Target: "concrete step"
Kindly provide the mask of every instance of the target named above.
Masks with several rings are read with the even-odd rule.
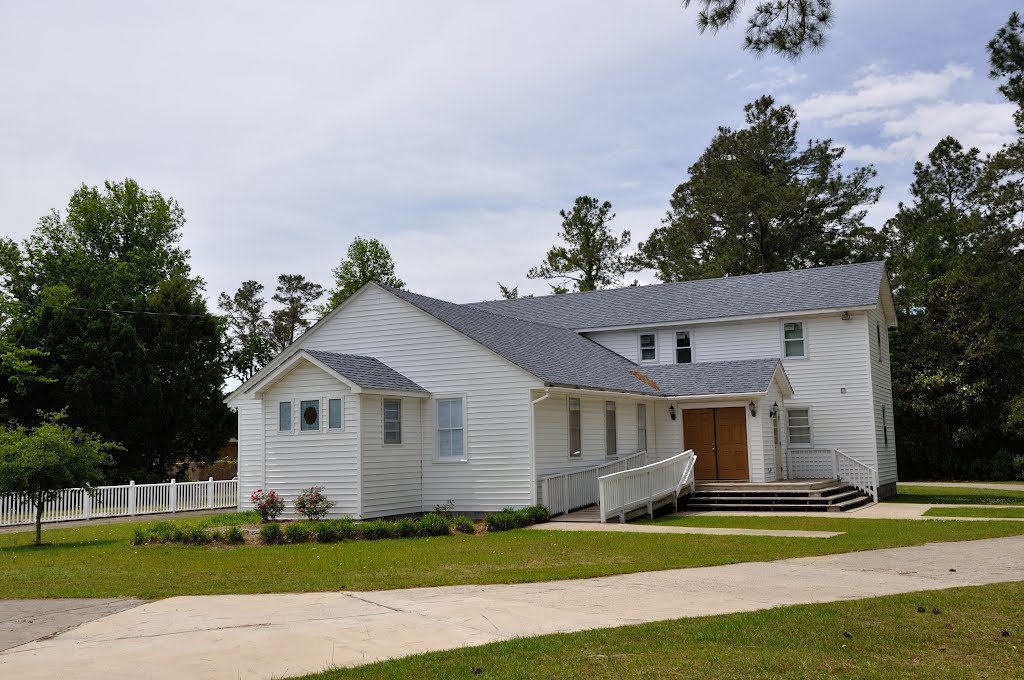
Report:
[[[695,495],[691,497],[690,504],[696,503],[704,505],[725,504],[767,504],[780,505],[791,504],[825,506],[830,505],[861,496],[861,491],[854,489],[849,489],[839,493],[825,497],[817,496],[750,495],[736,496],[714,495]]]
[[[791,498],[824,498],[833,497],[856,489],[850,485],[836,484],[832,486],[813,490],[774,489],[759,487],[736,490],[730,489],[711,489],[698,487],[692,495],[696,498],[737,498],[752,497],[761,498],[768,497]]]
[[[805,512],[838,512],[852,510],[871,502],[870,497],[859,492],[842,500],[824,504],[789,502],[735,502],[733,498],[726,502],[717,502],[711,503],[695,500],[686,504],[686,511],[732,511]]]
[[[806,491],[826,488],[841,483],[838,479],[828,478],[807,480],[789,480],[761,483],[741,482],[725,480],[697,480],[696,485],[697,489],[714,489],[743,490],[755,487],[764,489]]]

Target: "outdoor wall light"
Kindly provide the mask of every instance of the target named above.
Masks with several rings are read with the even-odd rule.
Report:
[[[779,415],[779,408],[777,402],[776,402],[771,406],[769,414],[771,418],[777,418]]]
[[[841,316],[842,320],[846,321],[850,320],[851,317],[849,312],[848,311],[844,311]]]
[[[672,421],[676,420],[676,413],[675,409],[674,404],[670,404],[669,409],[669,414]]]
[[[750,401],[748,405],[751,417],[756,417],[757,414],[755,402],[751,401]]]

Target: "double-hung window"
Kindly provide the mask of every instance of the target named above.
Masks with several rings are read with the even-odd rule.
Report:
[[[783,322],[783,356],[786,358],[802,358],[806,357],[806,349],[805,326],[804,322],[800,321],[793,321],[789,322]]]
[[[637,451],[642,452],[647,451],[647,417],[645,404],[637,404]]]
[[[607,401],[605,405],[606,452],[607,456],[614,456],[617,452],[616,402],[612,401]]]
[[[320,412],[320,402],[318,398],[317,400],[304,400],[300,402],[300,431],[318,431],[321,429]]]
[[[401,419],[402,409],[402,403],[400,399],[383,399],[383,444],[402,444],[402,423]]]
[[[642,333],[639,337],[640,359],[643,362],[652,362],[657,360],[656,337],[656,333]]]
[[[788,408],[786,412],[787,414],[787,422],[788,438],[790,446],[800,446],[809,447],[811,444],[810,410],[806,408]]]
[[[580,398],[568,398],[568,424],[569,458],[578,458],[582,457],[581,426],[581,409]]]
[[[292,403],[289,401],[279,402],[279,432],[292,432]]]
[[[679,364],[692,362],[692,354],[691,335],[689,331],[677,331],[675,334],[675,363]]]
[[[458,460],[465,458],[464,400],[460,398],[437,399],[438,419],[439,456],[442,459]]]

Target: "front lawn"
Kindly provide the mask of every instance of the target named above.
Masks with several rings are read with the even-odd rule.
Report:
[[[902,678],[1024,677],[1024,634],[1019,613],[1024,609],[1024,582],[906,594],[848,602],[795,606],[748,613],[686,619],[577,633],[549,635],[422,655],[308,676],[304,680],[343,680],[361,678],[443,678],[470,677],[515,679],[562,678],[593,680],[628,678],[807,678],[811,677]]]
[[[345,542],[329,544],[308,543],[262,546],[130,545],[131,534],[146,523],[125,523],[62,529],[43,529],[44,547],[32,547],[32,531],[0,535],[0,599],[12,598],[132,596],[146,598],[201,594],[384,589],[476,583],[533,582],[846,552],[851,551],[1024,534],[1023,522],[898,521],[793,517],[694,517],[669,520],[693,526],[748,526],[757,528],[810,529],[847,532],[830,539],[521,530],[487,534]],[[188,526],[226,526],[253,522],[251,513],[174,520]]]
[[[883,502],[931,504],[966,504],[989,505],[1024,505],[1024,491],[1009,489],[983,489],[960,487],[939,487],[898,484],[896,496],[887,499]]]
[[[1024,518],[1024,508],[975,507],[938,507],[927,510],[924,514],[925,516],[944,517],[975,517],[998,518]]]

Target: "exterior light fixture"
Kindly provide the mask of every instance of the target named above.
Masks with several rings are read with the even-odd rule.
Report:
[[[771,418],[777,418],[779,415],[779,408],[777,402],[776,402],[771,406],[769,414]]]
[[[756,405],[754,401],[750,401],[748,405],[751,417],[756,417],[757,413],[756,409]]]
[[[676,420],[676,413],[675,409],[674,404],[670,404],[669,409],[669,414],[672,421]]]
[[[850,320],[851,316],[849,312],[848,311],[844,311],[841,316],[842,320],[846,321]]]

